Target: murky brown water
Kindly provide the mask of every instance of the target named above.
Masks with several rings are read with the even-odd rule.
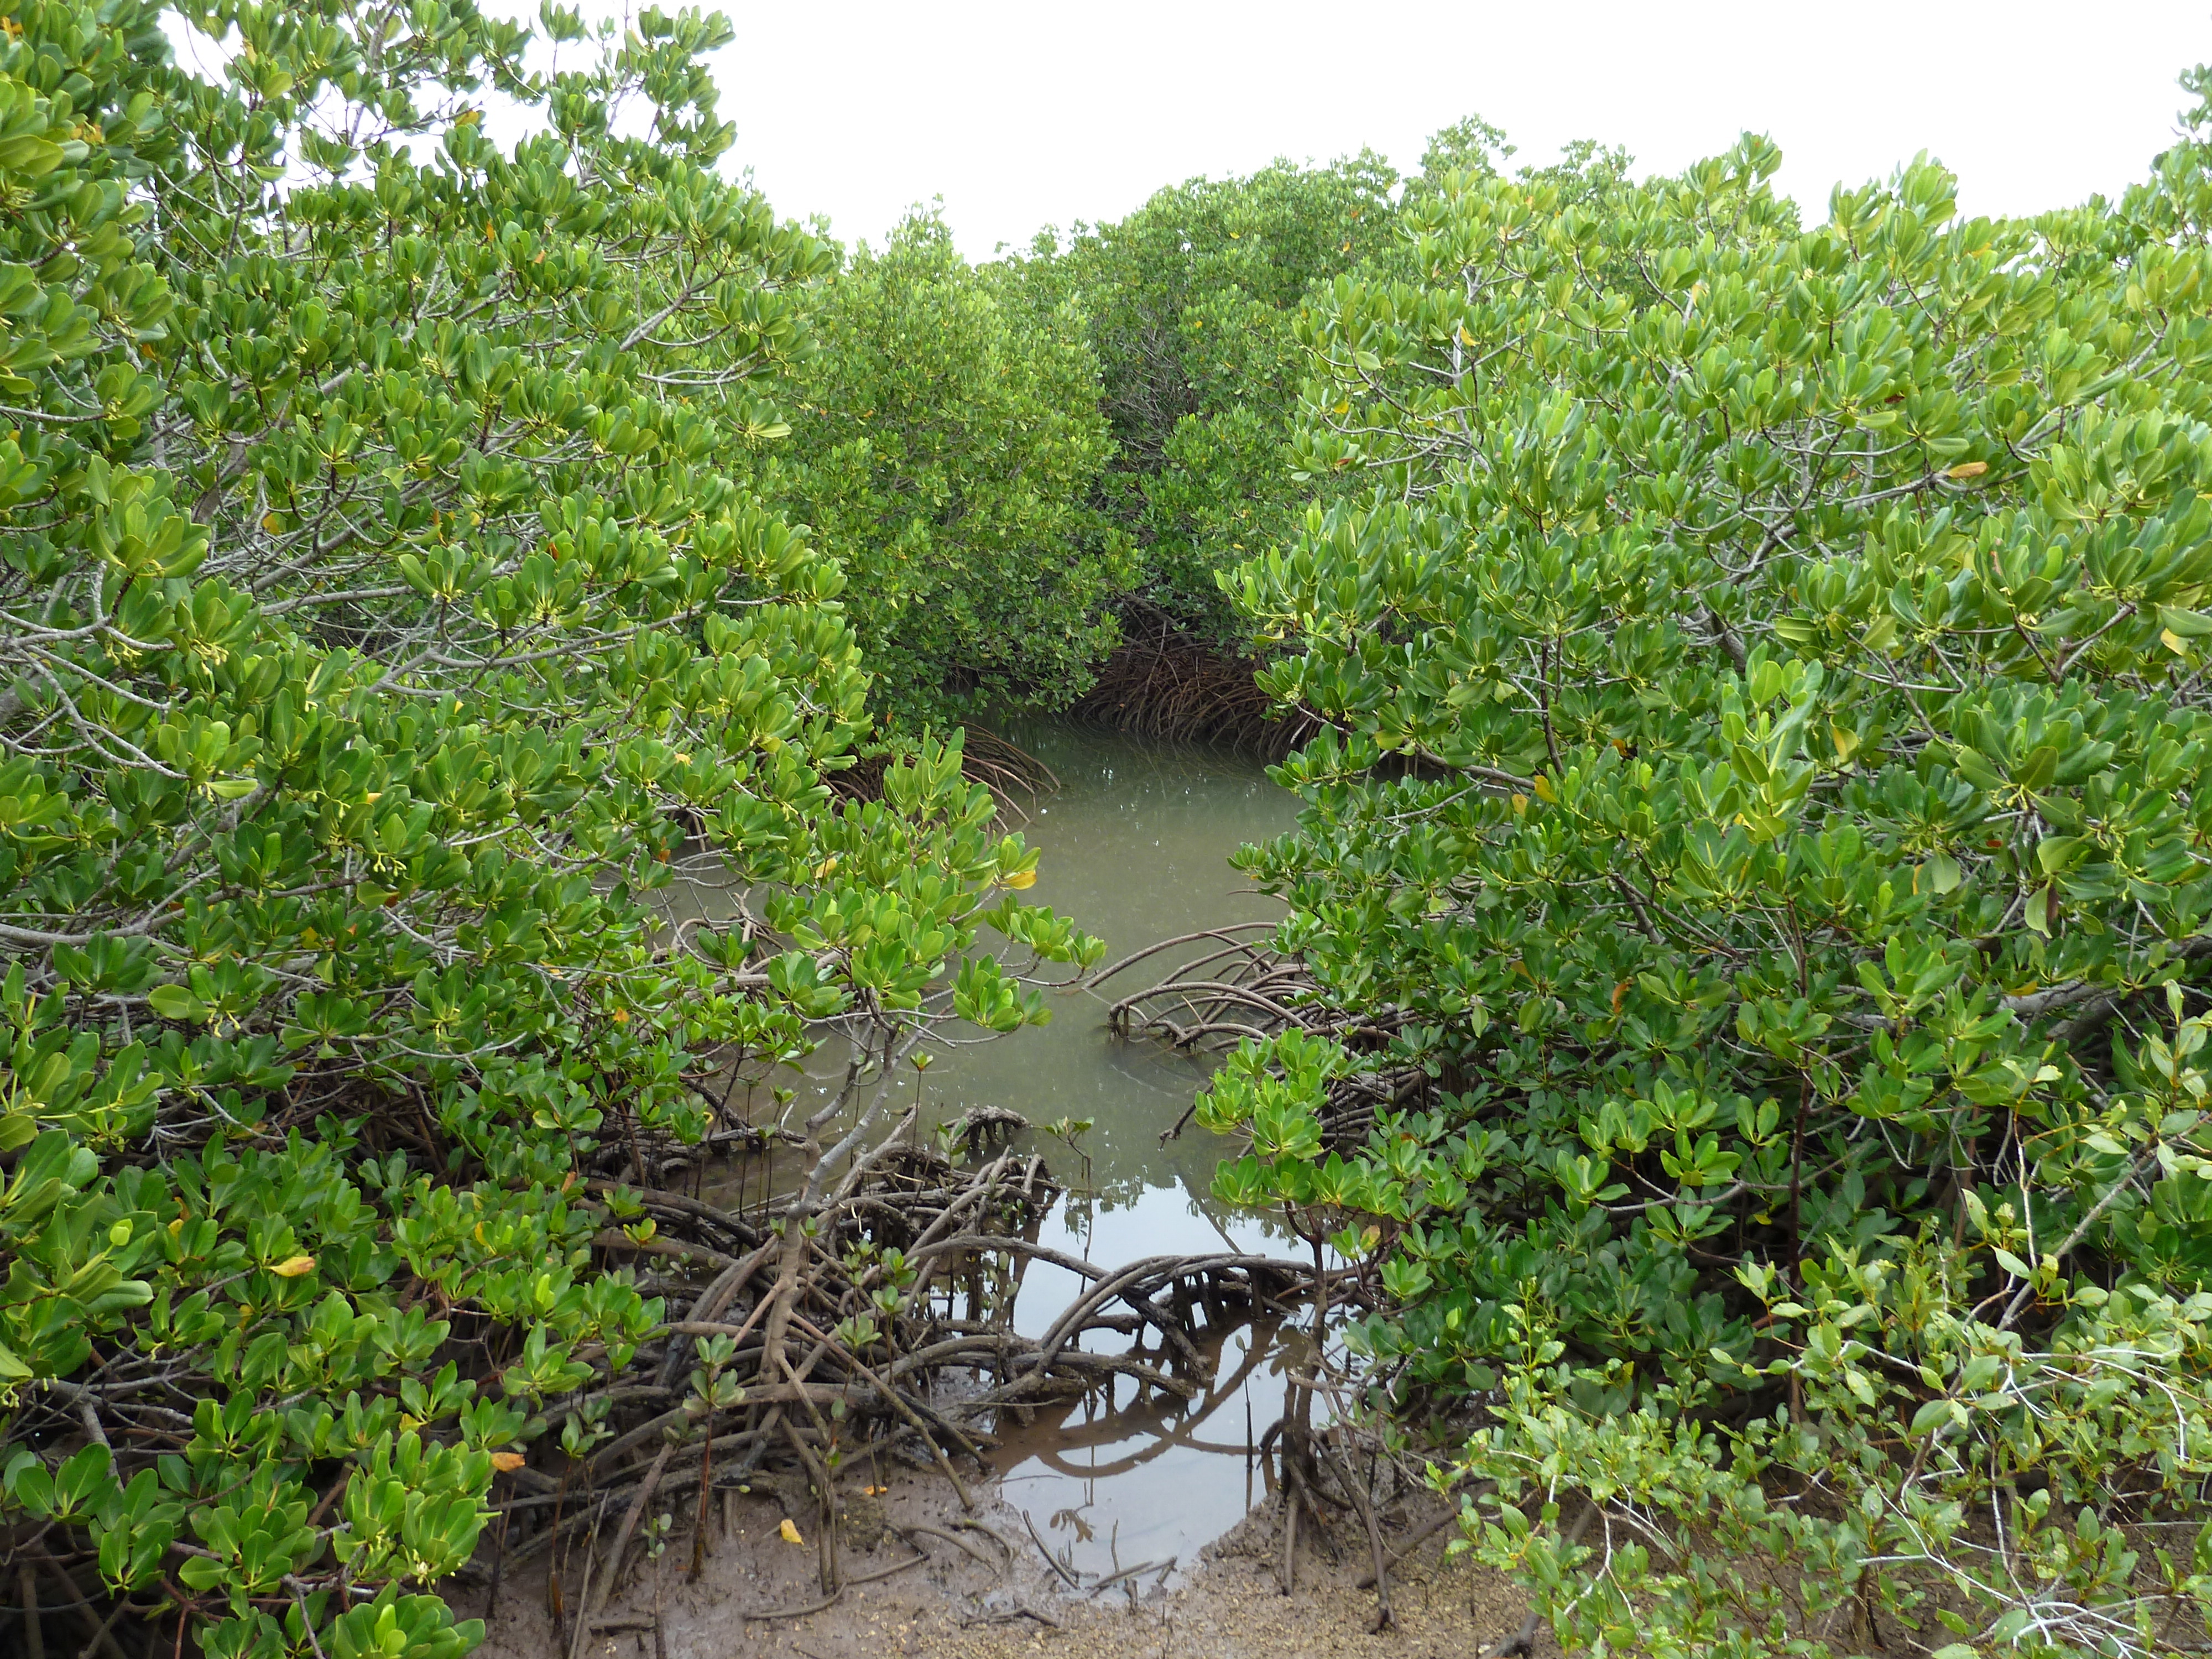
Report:
[[[1061,790],[1041,802],[1026,834],[1043,851],[1034,899],[1048,903],[1107,940],[1109,961],[1162,938],[1234,921],[1275,919],[1279,902],[1249,892],[1226,860],[1238,846],[1290,829],[1297,805],[1255,762],[1207,751],[1161,750],[1111,736],[1060,728],[1016,735],[1059,775]],[[1104,1029],[1105,996],[1085,994],[1060,999],[1051,1026],[975,1050],[927,1074],[949,1105],[1004,1104],[1040,1124],[1071,1115],[1095,1121],[1079,1143],[1090,1155],[1093,1200],[1065,1200],[1059,1223],[1087,1260],[1106,1267],[1147,1255],[1233,1247],[1285,1255],[1293,1247],[1279,1228],[1215,1202],[1209,1184],[1223,1143],[1195,1127],[1163,1147],[1158,1139],[1187,1107],[1206,1067],[1154,1044],[1122,1042]],[[1189,1565],[1199,1547],[1239,1521],[1256,1494],[1247,1439],[1282,1412],[1272,1330],[1246,1327],[1223,1334],[1211,1388],[1186,1407],[1170,1399],[1086,1398],[1056,1423],[1042,1417],[1025,1431],[1002,1425],[1001,1483],[1007,1501],[1027,1514],[1054,1551],[1081,1572],[1108,1573],[1170,1557]],[[1015,1320],[1023,1330],[1040,1330],[1076,1293],[1074,1276],[1040,1261],[1025,1275]],[[1182,954],[1147,961],[1106,988],[1121,995],[1164,975]],[[1062,1149],[1054,1165],[1069,1180],[1081,1177]]]
[[[1106,1006],[1209,946],[1149,960],[1100,993],[1064,993],[1053,999],[1053,1023],[1000,1040],[938,1049],[921,1081],[926,1127],[981,1105],[1011,1109],[1036,1126],[1089,1119],[1091,1127],[1070,1140],[1034,1131],[1017,1142],[1043,1152],[1055,1176],[1073,1189],[1045,1225],[1042,1240],[1107,1268],[1142,1256],[1229,1248],[1283,1255],[1302,1249],[1267,1220],[1218,1204],[1208,1190],[1223,1143],[1194,1126],[1163,1147],[1158,1138],[1187,1108],[1208,1067],[1195,1057],[1115,1037],[1105,1027]],[[1231,922],[1273,920],[1280,905],[1247,890],[1226,860],[1238,846],[1291,828],[1296,803],[1253,761],[1208,750],[1164,749],[1077,727],[1048,726],[1010,734],[1056,772],[1061,787],[1036,802],[1024,833],[1043,853],[1031,901],[1048,904],[1107,941],[1109,962],[1164,938]],[[1282,1413],[1284,1389],[1272,1329],[1246,1327],[1218,1334],[1212,1385],[1195,1401],[1096,1395],[1021,1427],[1004,1423],[998,1462],[1005,1498],[1026,1516],[1051,1551],[1079,1573],[1101,1575],[1171,1558],[1190,1565],[1198,1548],[1237,1522],[1257,1494],[1247,1439]],[[1028,1265],[1013,1311],[1017,1329],[1039,1334],[1078,1293],[1076,1276],[1040,1261]],[[792,1085],[799,1118],[843,1071],[844,1045],[833,1040]]]

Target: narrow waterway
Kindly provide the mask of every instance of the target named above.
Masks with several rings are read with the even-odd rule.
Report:
[[[926,1128],[981,1106],[1013,1110],[1035,1127],[1014,1144],[1042,1152],[1054,1177],[1068,1188],[1041,1240],[1108,1268],[1146,1255],[1231,1249],[1283,1255],[1300,1248],[1267,1221],[1217,1203],[1209,1185],[1224,1144],[1197,1127],[1161,1144],[1205,1079],[1206,1064],[1163,1045],[1117,1039],[1105,1025],[1109,996],[1079,990],[1054,995],[1052,1023],[998,1040],[938,1050],[920,1080]],[[1280,903],[1248,890],[1227,860],[1238,846],[1291,828],[1297,804],[1252,760],[1206,750],[1165,748],[1091,730],[1050,725],[1010,734],[1056,773],[1060,787],[1035,802],[1023,833],[1042,852],[1037,884],[1024,897],[1050,906],[1107,941],[1109,961],[1164,938],[1233,922],[1274,920]],[[1212,1356],[1218,1368],[1203,1396],[1184,1407],[1169,1395],[1132,1400],[1130,1388],[1036,1412],[1026,1425],[1002,1420],[997,1464],[1002,1495],[1071,1569],[1098,1576],[1172,1558],[1188,1567],[1200,1547],[1237,1522],[1256,1495],[1248,1435],[1282,1413],[1284,1388],[1270,1329],[1247,1326],[1227,1334]],[[1079,1291],[1077,1276],[1039,1261],[1028,1265],[1013,1309],[1017,1329],[1040,1334]],[[1209,946],[1151,960],[1109,988],[1112,995],[1136,990]],[[843,1067],[842,1045],[831,1043],[816,1059],[819,1076],[793,1079],[803,1097],[820,1097]],[[1046,1132],[1073,1119],[1090,1127],[1069,1136]]]
[[[1227,860],[1238,846],[1291,828],[1297,804],[1252,761],[1208,751],[1164,750],[1110,735],[1054,728],[1020,736],[1059,775],[1061,789],[1039,803],[1028,834],[1042,852],[1036,897],[1106,939],[1109,960],[1158,939],[1234,921],[1275,919],[1279,902],[1249,892]],[[1073,1116],[1093,1121],[1079,1143],[1091,1159],[1088,1172],[1058,1156],[1063,1179],[1090,1183],[1062,1201],[1060,1223],[1086,1259],[1106,1267],[1148,1255],[1234,1248],[1283,1254],[1289,1245],[1277,1228],[1214,1201],[1209,1186],[1223,1144],[1196,1127],[1163,1146],[1160,1138],[1188,1107],[1206,1067],[1158,1044],[1122,1042],[1105,1029],[1105,1000],[1084,993],[1060,999],[1050,1026],[964,1054],[939,1085],[948,1103],[1004,1103],[1039,1125]],[[1047,1413],[1025,1429],[1002,1423],[1001,1492],[1077,1570],[1103,1574],[1170,1558],[1190,1565],[1199,1547],[1237,1522],[1254,1499],[1247,1431],[1280,1413],[1282,1390],[1267,1330],[1246,1326],[1224,1338],[1208,1392],[1188,1408],[1161,1398],[1115,1410],[1094,1395],[1055,1421]],[[1015,1314],[1018,1328],[1040,1331],[1079,1291],[1073,1275],[1039,1262],[1025,1276]],[[1163,975],[1182,957],[1172,955],[1143,964],[1109,991],[1120,995]]]

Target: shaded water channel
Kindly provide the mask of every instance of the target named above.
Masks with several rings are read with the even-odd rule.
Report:
[[[1286,1255],[1302,1248],[1267,1220],[1218,1204],[1208,1189],[1224,1143],[1194,1126],[1162,1145],[1206,1077],[1206,1062],[1152,1042],[1122,1041],[1106,1028],[1108,1003],[1212,947],[1200,945],[1148,961],[1106,989],[1054,994],[1050,1024],[937,1054],[921,1080],[923,1127],[954,1121],[972,1107],[1007,1109],[1036,1126],[1013,1143],[1042,1153],[1054,1176],[1069,1189],[1044,1224],[1039,1241],[1109,1269],[1143,1256],[1224,1249]],[[1250,892],[1226,860],[1239,845],[1290,829],[1297,805],[1254,761],[1211,750],[1166,748],[1091,730],[1052,726],[1011,734],[1058,775],[1060,789],[1036,800],[1023,833],[1042,852],[1036,885],[1024,898],[1048,905],[1106,941],[1108,962],[1164,938],[1224,924],[1275,919],[1279,902]],[[1257,1495],[1249,1435],[1282,1412],[1280,1362],[1266,1325],[1233,1329],[1208,1358],[1217,1367],[1201,1397],[1187,1404],[1159,1393],[1133,1400],[1131,1385],[1037,1409],[1028,1425],[1001,1420],[996,1463],[1002,1495],[1074,1572],[1099,1576],[1174,1557],[1188,1567],[1200,1547],[1239,1521]],[[1017,1331],[1040,1335],[1083,1288],[1075,1273],[1037,1260],[1025,1268],[1012,1312]],[[826,1098],[843,1066],[842,1044],[830,1043],[816,1058],[817,1075],[791,1079],[805,1100]],[[1041,1131],[1071,1118],[1091,1126],[1070,1139]]]

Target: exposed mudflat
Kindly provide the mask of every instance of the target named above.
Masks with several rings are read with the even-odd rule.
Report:
[[[839,1571],[847,1585],[824,1608],[811,1494],[764,1482],[733,1503],[726,1531],[718,1509],[700,1576],[690,1578],[691,1538],[679,1530],[659,1564],[636,1558],[583,1644],[563,1647],[549,1613],[545,1565],[508,1578],[493,1610],[482,1659],[720,1659],[725,1656],[801,1656],[805,1659],[1006,1659],[1043,1653],[1152,1659],[1304,1659],[1307,1656],[1390,1656],[1392,1659],[1485,1659],[1520,1630],[1526,1601],[1502,1577],[1444,1551],[1450,1528],[1419,1544],[1390,1573],[1395,1628],[1376,1634],[1376,1598],[1356,1582],[1370,1567],[1370,1550],[1356,1518],[1340,1516],[1321,1539],[1303,1529],[1295,1592],[1282,1594],[1277,1504],[1266,1499],[1169,1586],[1130,1582],[1074,1590],[1048,1565],[1022,1516],[988,1488],[975,1489],[975,1512],[964,1513],[941,1479],[902,1469],[880,1474],[888,1489],[869,1496],[865,1469],[843,1482]],[[1437,1513],[1436,1499],[1413,1493],[1390,1514],[1396,1538],[1410,1537]],[[453,1597],[463,1614],[485,1613],[482,1591]],[[1548,1633],[1539,1633],[1534,1655],[1558,1655]],[[781,1534],[785,1519],[802,1531],[799,1545]],[[567,1570],[572,1584],[583,1568],[579,1558]]]

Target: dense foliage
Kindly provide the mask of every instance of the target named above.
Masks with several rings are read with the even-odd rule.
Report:
[[[1161,191],[1124,221],[1041,236],[1027,253],[975,265],[960,258],[940,218],[917,211],[878,250],[863,246],[824,283],[810,312],[814,350],[787,371],[784,401],[792,441],[761,453],[760,491],[835,551],[850,579],[842,598],[873,677],[872,706],[903,726],[1063,709],[1085,695],[1129,621],[1206,652],[1235,653],[1250,642],[1219,586],[1220,574],[1289,532],[1316,487],[1296,475],[1291,448],[1303,361],[1294,321],[1316,285],[1395,244],[1395,173],[1366,155],[1323,168],[1278,164],[1243,179],[1195,180]],[[1474,140],[1456,130],[1439,141],[1454,155]]]
[[[1923,160],[1802,223],[1764,142],[1650,182],[1595,146],[1509,175],[1500,134],[1463,122],[1402,182],[1374,157],[1166,190],[1131,216],[979,268],[926,216],[848,261],[717,170],[732,139],[701,60],[731,26],[688,11],[595,31],[549,3],[535,34],[458,1],[0,1],[0,1539],[181,1651],[447,1659],[474,1641],[430,1589],[476,1551],[495,1476],[596,1443],[626,1368],[669,1321],[629,1262],[678,1254],[612,1180],[711,1127],[708,1077],[752,1076],[840,1030],[876,1103],[828,1152],[814,1137],[777,1258],[787,1292],[809,1259],[808,1210],[927,1030],[1041,1022],[1032,970],[1100,946],[1016,897],[1036,865],[932,727],[1079,696],[1134,611],[1214,651],[1259,647],[1267,693],[1328,726],[1280,774],[1305,799],[1299,830],[1243,860],[1291,910],[1276,940],[1314,1000],[1220,1073],[1200,1115],[1249,1139],[1217,1189],[1325,1229],[1389,1308],[1353,1332],[1387,1408],[1480,1408],[1460,1466],[1473,1547],[1528,1582],[1565,1643],[1620,1654],[2155,1654],[2212,1637],[2212,75],[2181,140],[2124,200],[2014,222],[1961,218],[1948,175]],[[885,763],[866,802],[832,789],[863,752]],[[511,150],[484,136],[494,99],[526,118]],[[710,1423],[736,1342],[702,1360]],[[222,69],[179,69],[164,20]]]
[[[1316,487],[1296,475],[1292,447],[1303,364],[1295,319],[1316,285],[1397,244],[1392,170],[1365,155],[1322,168],[1279,163],[1243,179],[1193,180],[1161,191],[1122,221],[1040,236],[1025,253],[977,265],[961,258],[939,217],[916,213],[878,251],[863,246],[827,285],[810,319],[819,349],[792,371],[787,400],[793,441],[768,454],[762,489],[838,555],[851,580],[842,597],[875,680],[874,705],[907,725],[1066,708],[1088,690],[1128,620],[1210,652],[1235,653],[1250,641],[1219,586],[1220,574],[1288,534]],[[1465,151],[1480,124],[1442,137],[1439,154]]]
[[[876,683],[876,703],[911,724],[995,711],[1059,709],[1080,696],[1115,637],[1109,602],[1126,585],[1125,538],[1099,514],[1094,497],[1111,448],[1098,404],[1098,373],[1080,314],[996,267],[963,261],[940,220],[917,216],[901,227],[880,252],[863,248],[830,289],[811,319],[818,349],[797,371],[789,399],[793,441],[778,449],[766,490],[837,554],[848,578],[843,601]]]
[[[603,1209],[579,1178],[602,1149],[699,1134],[709,1060],[795,1054],[842,1013],[878,1066],[955,1012],[1004,1031],[1043,1012],[989,957],[963,959],[985,916],[1026,956],[1082,957],[1095,946],[1000,890],[1030,884],[1035,855],[991,832],[989,799],[961,782],[957,746],[923,745],[888,769],[878,802],[831,807],[829,782],[864,733],[866,688],[836,565],[738,481],[783,422],[757,387],[805,349],[793,294],[827,271],[825,250],[714,170],[730,138],[698,56],[732,38],[725,21],[646,10],[618,34],[548,7],[541,43],[457,0],[386,7],[220,1],[167,12],[225,47],[216,80],[174,67],[153,3],[0,0],[0,1007],[7,1046],[0,1129],[0,1534],[152,1619],[143,1645],[196,1641],[210,1654],[453,1655],[473,1639],[425,1589],[476,1548],[489,1483],[545,1435],[579,1445],[661,1307],[620,1263],[656,1247],[652,1224]],[[496,92],[535,123],[511,153],[485,139],[479,109]],[[728,890],[691,905],[727,925],[665,927],[672,877]]]
[[[2020,222],[1962,218],[1949,176],[1923,160],[1881,185],[1836,192],[1818,229],[1767,187],[1778,157],[1763,142],[1645,185],[1595,151],[1541,174],[1467,167],[1407,199],[1408,281],[1340,279],[1300,329],[1311,363],[1299,465],[1364,487],[1238,575],[1239,607],[1293,651],[1266,678],[1335,727],[1282,770],[1306,800],[1299,831],[1245,860],[1293,909],[1279,938],[1304,959],[1329,1005],[1391,1035],[1352,1054],[1296,1030],[1224,1073],[1204,1115],[1253,1138],[1218,1190],[1328,1218],[1399,1305],[1358,1334],[1401,1401],[1473,1391],[1488,1408],[1462,1473],[1490,1484],[1470,1529],[1485,1558],[1521,1573],[1572,1651],[1664,1655],[1820,1654],[1917,1644],[1945,1653],[2152,1654],[2203,1643],[2211,1611],[2212,1128],[2204,1110],[2212,882],[2212,255],[2210,106],[2127,198]],[[1432,1080],[1346,1155],[1320,1139],[1332,1079],[1353,1071]]]
[[[1291,449],[1304,365],[1294,323],[1313,287],[1393,243],[1395,173],[1381,158],[1365,154],[1325,167],[1273,166],[1242,179],[1195,179],[1163,190],[1121,222],[1077,228],[1064,242],[1048,233],[1012,269],[1025,284],[1079,306],[1098,357],[1099,397],[1117,450],[1104,505],[1133,543],[1137,562],[1125,585],[1126,599],[1154,609],[1180,630],[1218,648],[1242,646],[1245,631],[1221,596],[1216,577],[1289,533],[1313,489],[1293,475]]]

